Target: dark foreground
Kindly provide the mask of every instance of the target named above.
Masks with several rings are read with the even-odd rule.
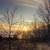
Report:
[[[0,50],[50,50],[50,42],[48,41],[44,41],[44,40],[40,42],[40,39],[39,41],[37,40],[32,40],[34,41],[28,40],[22,40],[12,39],[4,38],[0,38]]]

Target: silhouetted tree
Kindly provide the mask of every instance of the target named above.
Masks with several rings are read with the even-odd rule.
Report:
[[[10,39],[11,35],[11,28],[14,23],[13,22],[14,16],[15,18],[15,13],[17,9],[16,7],[12,8],[5,8],[4,10],[4,7],[1,11],[3,12],[0,13],[2,13],[4,17],[3,17],[0,18],[2,23],[3,22],[6,20],[6,24],[7,22],[9,26],[9,32],[8,30],[9,34],[9,39]],[[9,41],[9,46],[10,50],[11,50],[11,44],[10,46],[11,42],[10,40]],[[4,18],[4,21],[3,19]]]
[[[50,17],[50,11],[49,11],[48,3],[46,3],[47,1],[44,2],[45,5],[45,8],[44,7],[41,8],[41,7],[39,7],[39,15],[41,15],[39,16],[40,18],[42,18],[43,21],[49,26],[49,17]],[[44,8],[44,9],[43,8]],[[41,17],[40,16],[41,16]],[[48,28],[49,28],[49,27]]]
[[[38,17],[43,18],[41,19],[45,22],[42,24],[45,24],[46,23],[48,28],[46,29],[48,30],[44,29],[43,32],[43,38],[44,38],[48,37],[48,33],[50,32],[48,32],[50,24],[49,25],[50,22],[49,21],[50,13],[47,1],[44,1],[45,7],[43,7],[39,6],[39,14],[40,16]],[[47,30],[47,34],[46,32]]]

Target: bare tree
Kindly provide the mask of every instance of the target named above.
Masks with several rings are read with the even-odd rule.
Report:
[[[8,8],[4,9],[4,8],[0,11],[4,11],[2,13],[4,17],[2,17],[0,19],[1,22],[7,21],[5,22],[8,23],[9,27],[9,32],[8,30],[9,34],[9,39],[11,37],[11,30],[13,23],[14,25],[13,20],[15,16],[15,13],[17,9],[15,6],[14,8],[10,9],[12,8]],[[11,41],[9,40],[9,50],[11,50]],[[5,28],[4,31],[6,31]],[[4,18],[4,21],[3,19]]]
[[[44,29],[42,30],[44,31],[40,30],[41,31],[40,34],[42,33],[42,36],[46,38],[49,34],[48,35],[49,32],[48,31],[50,27],[49,28],[50,24],[48,23],[50,23],[49,19],[50,21],[49,17],[50,19],[50,13],[47,1],[44,0],[44,5],[46,6],[43,7],[42,3],[40,7],[39,5],[39,11],[38,9],[39,17],[40,18],[43,20],[43,23],[44,21],[43,26],[46,22],[48,29],[47,27],[47,32],[46,29]],[[44,28],[44,26],[42,27]]]
[[[0,20],[2,22],[6,21],[7,24],[8,22],[9,28],[9,37],[10,37],[12,24],[14,24],[13,21],[14,16],[15,18],[15,13],[17,9],[16,7],[13,9],[6,8],[6,11],[4,8],[3,10],[3,16],[5,17],[1,17]],[[5,18],[4,20],[2,19]],[[4,11],[5,10],[5,13]]]
[[[49,7],[48,7],[48,4],[47,1],[44,0],[45,8],[44,7],[41,7],[39,6],[39,15],[41,15],[39,17],[42,18],[42,19],[46,24],[49,25],[49,17],[50,17]],[[41,6],[42,6],[42,5]],[[41,17],[40,17],[41,16]]]

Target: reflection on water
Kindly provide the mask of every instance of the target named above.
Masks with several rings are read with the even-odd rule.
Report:
[[[7,40],[0,40],[0,50],[9,50],[9,44],[11,49],[12,50],[50,50],[50,45],[48,45],[48,43],[41,42],[41,43],[36,42],[30,43],[28,40],[28,42],[21,40],[10,40],[10,44],[8,38]]]

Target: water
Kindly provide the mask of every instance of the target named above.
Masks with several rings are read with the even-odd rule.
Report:
[[[48,46],[48,43],[44,42],[32,42],[32,43],[27,40],[28,41],[22,40],[16,40],[10,39],[12,40],[7,39],[3,39],[1,40],[0,38],[0,50],[50,50],[50,42]]]

